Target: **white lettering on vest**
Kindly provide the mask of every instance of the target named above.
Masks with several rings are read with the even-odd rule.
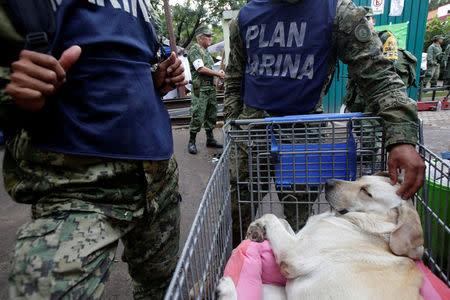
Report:
[[[285,77],[293,79],[302,80],[306,77],[311,80],[314,78],[314,64],[315,58],[313,54],[308,54],[303,62],[301,54],[279,54],[276,55],[272,54],[262,54],[261,58],[255,54],[253,56],[248,58],[246,73],[255,76],[280,77]]]
[[[308,55],[299,76],[297,78],[301,80],[305,76],[306,76],[310,79],[313,79],[314,73],[314,55]]]
[[[277,58],[275,65],[275,70],[273,75],[274,77],[278,77],[280,74],[281,70],[281,66],[283,58],[283,54],[279,54],[278,53]]]
[[[285,37],[284,26],[284,22],[277,22],[276,28],[275,29],[271,40],[269,46],[272,47],[273,47],[275,43],[279,43],[279,47],[285,47]]]
[[[249,26],[249,27],[246,34],[246,47],[249,48],[250,46],[250,41],[254,39],[258,36],[259,32],[259,29],[257,25],[252,25],[254,26]]]
[[[150,23],[151,19],[151,15],[149,14],[151,6],[151,3],[147,0],[88,0],[88,2],[101,7],[105,7],[105,1],[109,2],[113,8],[123,10],[128,13],[131,13],[134,17],[138,18],[137,12],[139,7],[140,12],[141,12],[145,22]],[[50,2],[54,11],[58,11],[57,10],[61,4],[62,0],[51,0]],[[120,2],[122,1],[123,7],[121,6]],[[130,8],[130,1],[131,1],[131,11]],[[258,33],[256,33],[256,37]]]
[[[296,45],[298,47],[302,47],[305,37],[307,23],[302,21],[301,25],[300,32],[298,30],[297,23],[295,22],[291,22],[290,25],[289,29],[288,38],[286,45],[287,47],[291,47],[292,45],[293,40],[295,39]]]
[[[125,11],[129,13],[130,12],[130,8],[128,0],[122,0],[123,2],[123,6]]]
[[[272,66],[274,65],[275,61],[275,56],[271,54],[264,54],[262,57],[261,66],[260,64],[259,71],[259,75],[263,75],[264,73],[264,69],[266,72],[266,76],[272,76]]]
[[[287,55],[285,56],[285,60],[283,66],[283,71],[281,75],[282,77],[286,77],[286,76],[289,70],[290,78],[295,79],[297,76],[300,65],[300,63],[301,55],[297,54],[295,56],[295,61],[293,64],[291,55]]]
[[[261,28],[259,34],[260,34],[259,43],[259,48],[264,48],[268,46],[269,45],[269,41],[264,41],[265,30],[266,28],[266,24],[261,24]]]
[[[287,23],[280,21],[276,23],[273,33],[270,31],[266,24],[252,25],[248,27],[245,36],[246,48],[249,49],[251,45],[260,49],[266,48],[292,48],[283,53],[274,54],[270,51],[249,56],[247,64],[246,73],[254,76],[283,77],[300,80],[306,79],[310,80],[314,78],[314,55],[295,50],[295,48],[301,48],[304,44],[307,26],[307,22],[291,22]]]

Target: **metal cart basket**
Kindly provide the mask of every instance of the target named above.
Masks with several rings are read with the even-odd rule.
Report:
[[[239,226],[240,238],[243,238],[249,222],[269,212],[286,217],[296,232],[308,216],[326,211],[329,207],[322,193],[325,181],[330,178],[350,180],[387,169],[387,157],[382,119],[359,114],[325,114],[251,120],[230,121],[223,127],[225,144],[223,152],[208,184],[167,293],[164,299],[215,299],[215,290],[232,250],[233,226]],[[417,145],[417,149],[427,165],[426,180],[422,189],[413,197],[423,224],[426,251],[423,259],[429,268],[449,286],[450,274],[449,248],[450,244],[449,207],[449,191],[450,166],[426,148],[422,142]],[[231,224],[232,199],[237,205],[232,209],[240,215],[240,224]],[[247,215],[252,219],[245,220]]]

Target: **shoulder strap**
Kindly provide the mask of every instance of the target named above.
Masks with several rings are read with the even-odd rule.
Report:
[[[1,5],[4,7],[17,30],[26,37],[26,48],[32,50],[42,52],[48,52],[50,48],[50,43],[54,36],[56,29],[56,22],[54,8],[50,0],[0,0]]]

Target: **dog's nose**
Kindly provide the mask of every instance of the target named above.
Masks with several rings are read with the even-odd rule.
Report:
[[[330,189],[334,188],[337,183],[337,180],[333,179],[328,179],[327,181],[326,179],[325,187],[326,189]]]

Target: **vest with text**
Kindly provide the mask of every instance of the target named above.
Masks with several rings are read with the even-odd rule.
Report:
[[[169,159],[173,152],[173,146],[170,117],[152,81],[151,64],[155,62],[156,53],[158,48],[146,1],[120,0],[64,0],[55,8],[57,29],[52,46],[52,54],[58,59],[62,52],[73,45],[79,45],[82,49],[81,57],[67,72],[67,82],[63,84],[57,94],[47,99],[44,109],[38,113],[29,129],[34,144],[43,149],[63,153],[123,159],[152,160],[162,160]]]
[[[317,104],[325,81],[331,44],[333,23],[335,17],[337,0],[303,0],[293,4],[281,1],[277,2],[268,0],[253,0],[240,10],[238,19],[240,30],[247,52],[247,61],[244,81],[242,88],[244,103],[248,106],[276,113],[289,115],[307,113],[313,110]]]

